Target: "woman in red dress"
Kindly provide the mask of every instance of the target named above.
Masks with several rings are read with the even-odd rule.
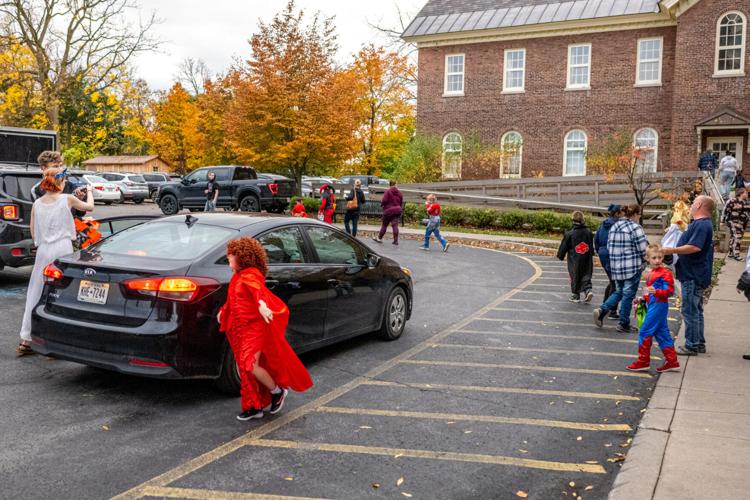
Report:
[[[244,237],[229,242],[227,249],[229,264],[234,272],[229,285],[227,300],[217,316],[221,331],[225,332],[236,360],[241,382],[241,412],[236,419],[243,421],[262,418],[264,408],[274,415],[282,409],[289,388],[301,393],[312,386],[312,381],[307,371],[286,340],[285,333],[289,317],[289,311],[286,305],[264,285],[267,271],[267,256],[261,244],[253,238]]]

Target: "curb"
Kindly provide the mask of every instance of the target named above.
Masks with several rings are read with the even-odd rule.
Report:
[[[681,388],[691,357],[681,356],[682,368],[679,372],[667,372],[661,374],[639,425],[626,459],[616,477],[608,497],[609,500],[653,499],[660,476],[663,461],[671,432],[671,428]]]

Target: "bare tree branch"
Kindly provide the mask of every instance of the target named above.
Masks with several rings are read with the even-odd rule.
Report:
[[[200,59],[186,58],[179,64],[178,71],[176,78],[190,92],[195,96],[204,92],[204,84],[212,77],[210,71],[204,61]]]

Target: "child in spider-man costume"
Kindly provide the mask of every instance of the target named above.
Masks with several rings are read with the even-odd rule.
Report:
[[[680,367],[674,347],[674,343],[668,325],[669,298],[674,292],[674,280],[671,272],[663,264],[664,255],[660,245],[649,245],[646,255],[648,263],[651,269],[647,277],[646,285],[648,294],[634,302],[645,302],[648,307],[644,321],[640,329],[639,340],[639,358],[626,368],[632,371],[648,371],[650,367],[650,355],[652,343],[654,336],[662,351],[665,359],[664,364],[657,368],[657,372],[674,371],[679,371]]]

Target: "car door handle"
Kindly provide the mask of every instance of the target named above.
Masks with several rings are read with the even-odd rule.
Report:
[[[287,282],[286,284],[289,288],[296,289],[300,289],[301,287],[301,283],[299,282]]]
[[[340,281],[336,279],[328,279],[327,282],[329,286],[333,286],[334,287],[339,285],[340,283]]]
[[[266,279],[265,284],[268,289],[272,289],[279,285],[279,281],[277,280],[267,280]]]

